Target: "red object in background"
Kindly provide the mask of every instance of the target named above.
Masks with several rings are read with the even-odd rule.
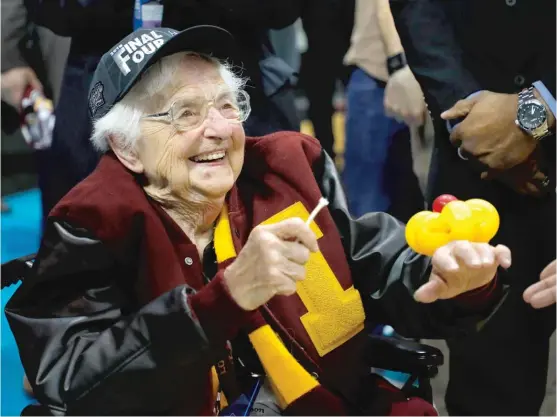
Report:
[[[439,196],[434,200],[432,208],[434,212],[436,212],[440,213],[445,205],[452,201],[456,201],[459,200],[454,196],[449,194],[444,194]]]

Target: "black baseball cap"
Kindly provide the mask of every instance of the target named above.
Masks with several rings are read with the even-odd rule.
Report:
[[[97,119],[105,115],[111,107],[125,96],[148,68],[162,58],[179,52],[186,51],[207,55],[222,60],[226,60],[232,64],[238,64],[236,46],[232,35],[226,30],[216,26],[202,25],[188,28],[182,31],[166,28],[142,28],[135,31],[123,39],[108,52],[103,55],[96,69],[89,89],[88,104],[90,114],[93,120]]]

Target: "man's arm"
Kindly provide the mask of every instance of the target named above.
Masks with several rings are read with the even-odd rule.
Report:
[[[360,292],[366,313],[366,318],[372,322],[392,325],[401,335],[410,337],[451,338],[477,330],[478,326],[486,320],[502,300],[502,287],[495,279],[489,284],[475,290],[466,292],[450,300],[441,300],[431,303],[422,303],[415,301],[414,296],[417,289],[427,282],[432,272],[431,259],[417,254],[410,249],[406,243],[404,226],[393,217],[385,213],[370,213],[358,219],[353,219],[349,213],[346,200],[338,174],[331,159],[323,151],[322,158],[315,164],[314,171],[323,196],[329,200],[329,210],[340,232],[356,289]]]
[[[400,38],[395,25],[390,6],[389,0],[377,0],[376,6],[377,8],[377,23],[379,27],[383,44],[388,57],[404,52]]]
[[[26,8],[22,0],[4,0],[1,4],[1,30],[2,34],[1,57],[1,70],[2,74],[1,91],[2,100],[11,105],[14,109],[19,110],[24,93],[28,86],[42,91],[42,85],[38,79],[34,71],[26,61],[22,53],[22,48],[27,36],[28,18]]]
[[[423,126],[426,109],[422,90],[415,77],[405,61],[404,51],[398,34],[396,28],[390,7],[389,0],[377,0],[376,8],[377,23],[379,27],[382,41],[387,55],[387,65],[389,76],[385,90],[384,104],[386,114],[397,119],[402,119],[408,126]],[[389,66],[388,63],[396,60],[399,64],[395,66]]]
[[[144,305],[138,304],[134,290],[136,267],[126,267],[117,262],[104,244],[85,230],[60,221],[50,221],[32,271],[6,305],[6,316],[17,343],[24,368],[38,400],[56,414],[83,415],[132,415],[165,412],[174,399],[175,391],[159,388],[160,381],[184,381],[184,375],[201,384],[206,382],[214,359],[212,346],[221,347],[228,338],[234,336],[245,312],[232,301],[220,273],[206,286],[198,292],[186,285],[177,287]]]
[[[441,2],[434,0],[391,0],[391,6],[397,29],[410,66],[423,89],[430,109],[435,117],[441,112],[450,108],[458,101],[481,89],[480,85],[466,69],[462,57],[462,51],[454,36],[452,28],[442,8]]]

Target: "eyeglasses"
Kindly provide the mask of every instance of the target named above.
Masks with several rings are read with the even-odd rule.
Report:
[[[141,118],[166,118],[173,127],[179,131],[185,131],[193,129],[200,126],[206,119],[208,115],[210,107],[214,107],[223,118],[233,123],[241,123],[248,119],[251,109],[249,96],[244,90],[232,91],[228,89],[221,89],[214,94],[212,100],[208,100],[207,94],[201,88],[194,88],[185,91],[181,98],[172,103],[168,111],[160,113],[146,115]]]

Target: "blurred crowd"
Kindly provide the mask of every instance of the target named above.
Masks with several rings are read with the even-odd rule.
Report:
[[[236,39],[243,65],[235,69],[247,78],[252,111],[244,126],[247,135],[257,137],[280,131],[305,131],[315,136],[339,169],[352,216],[358,217],[370,212],[389,212],[404,223],[416,212],[430,207],[437,196],[450,193],[460,199],[483,198],[498,207],[502,225],[494,241],[508,246],[513,252],[513,267],[501,277],[510,289],[504,304],[482,332],[457,342],[447,341],[450,352],[450,377],[445,400],[450,415],[537,415],[544,399],[550,352],[549,341],[555,327],[555,0],[525,0],[165,0],[151,5],[160,7],[160,16],[141,22],[134,13],[140,0],[48,0],[44,1],[2,0],[2,136],[19,131],[32,152],[42,200],[43,219],[69,190],[93,172],[101,156],[89,140],[92,133],[91,112],[99,98],[88,93],[100,57],[135,27],[153,25],[181,30],[198,24],[217,25],[229,31]]]

